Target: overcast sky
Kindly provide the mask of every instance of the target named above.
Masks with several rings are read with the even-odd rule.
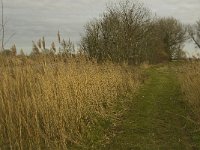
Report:
[[[71,40],[77,43],[80,39],[80,35],[83,34],[84,25],[93,18],[98,18],[101,13],[105,10],[106,4],[113,2],[119,2],[119,0],[4,0],[4,9],[5,17],[7,21],[6,30],[6,36],[7,38],[14,33],[14,37],[11,39],[7,45],[9,48],[14,42],[18,49],[23,48],[27,52],[31,50],[32,40],[37,40],[44,35],[46,39],[50,44],[50,41],[54,41],[57,39],[56,36],[58,30],[60,30],[62,37],[66,39],[71,38]],[[195,23],[196,19],[200,19],[200,0],[141,0],[146,6],[159,16],[173,16],[180,20],[184,23]]]

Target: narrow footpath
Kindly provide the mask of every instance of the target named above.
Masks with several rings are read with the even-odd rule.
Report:
[[[122,121],[120,125],[120,129],[114,138],[109,145],[105,145],[107,146],[102,149],[117,150],[200,150],[200,136],[198,131],[197,133],[198,126],[192,118],[191,112],[184,102],[181,94],[180,87],[175,74],[168,66],[162,67],[156,67],[149,69],[147,73],[149,77],[148,81],[142,86],[139,92],[135,98],[130,102],[128,110],[123,116]]]

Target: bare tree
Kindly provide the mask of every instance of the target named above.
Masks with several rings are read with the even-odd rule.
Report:
[[[198,47],[199,49],[200,47],[200,20],[198,21],[197,21],[196,25],[192,26],[190,26],[192,25],[188,26],[188,32],[191,38],[195,43]]]
[[[5,47],[6,45],[15,34],[16,33],[12,33],[6,40],[5,37],[5,29],[7,21],[5,21],[4,16],[4,4],[3,0],[0,1],[1,5],[1,30],[2,34],[1,39],[1,49],[0,50],[3,51],[5,50]]]
[[[187,38],[186,37],[186,30],[183,24],[178,20],[172,17],[167,17],[169,18],[161,18],[156,21],[156,28],[155,32],[157,32],[157,33],[156,37],[160,39],[164,46],[163,49],[164,47],[165,52],[168,56],[169,60],[172,59],[177,59],[181,53],[181,51],[183,47],[183,45]]]
[[[126,61],[132,64],[137,64],[144,60],[146,55],[145,48],[146,44],[144,44],[146,39],[150,33],[149,26],[151,23],[151,12],[147,9],[142,4],[135,2],[129,1],[125,1],[127,2],[122,2],[117,5],[113,5],[108,7],[106,12],[101,16],[103,17],[87,24],[85,36],[82,39],[81,45],[83,50],[91,57],[95,57],[99,62],[109,59],[114,62],[122,62]]]
[[[91,57],[96,58],[99,62],[109,59],[114,62],[127,62],[130,64],[139,64],[143,62],[157,63],[163,61],[169,61],[174,58],[178,58],[181,53],[182,55],[182,47],[185,40],[185,29],[181,22],[174,18],[157,18],[152,15],[151,11],[146,8],[143,4],[136,2],[129,1],[125,1],[113,6],[107,8],[107,11],[103,14],[101,18],[92,22],[88,23],[86,27],[85,35],[82,39],[81,45],[83,50]]]
[[[2,16],[0,17],[2,17],[1,21],[2,33],[1,46],[2,50],[4,50],[4,42],[5,34],[5,30],[4,17],[4,7],[3,0],[1,0],[1,12]]]

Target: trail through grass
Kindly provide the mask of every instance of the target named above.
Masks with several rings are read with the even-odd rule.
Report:
[[[122,118],[122,122],[121,123],[116,130],[116,135],[113,139],[111,143],[102,149],[125,150],[159,150],[157,149],[166,150],[188,150],[192,149],[196,150],[200,149],[200,137],[197,132],[198,126],[191,118],[191,114],[189,109],[186,105],[182,99],[180,88],[174,72],[169,67],[165,66],[166,67],[158,67],[152,68],[147,72],[149,79],[141,89],[136,97],[132,101],[128,103],[128,109],[126,113]]]

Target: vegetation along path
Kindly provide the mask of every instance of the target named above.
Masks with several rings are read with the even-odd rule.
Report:
[[[165,66],[166,67],[157,67],[149,69],[148,73],[149,79],[141,89],[139,93],[129,105],[129,109],[123,117],[122,122],[118,130],[120,130],[109,145],[108,145],[103,149],[128,150],[141,150],[155,150],[159,149],[164,150],[181,150],[200,149],[200,144],[199,146],[200,139],[198,133],[196,129],[198,126],[191,118],[191,114],[188,108],[184,102],[182,98],[180,88],[174,72],[169,67]]]

